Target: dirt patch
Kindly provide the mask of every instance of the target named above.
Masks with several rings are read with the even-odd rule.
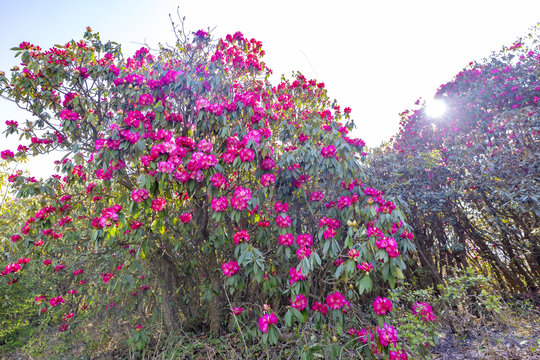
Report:
[[[540,360],[540,327],[533,328],[528,324],[517,325],[515,328],[511,328],[503,329],[494,327],[492,328],[482,328],[477,331],[461,336],[453,334],[449,331],[441,334],[439,342],[432,350],[433,359],[456,360],[519,360],[523,359],[530,360]]]

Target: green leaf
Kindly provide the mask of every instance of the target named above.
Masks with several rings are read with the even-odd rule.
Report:
[[[382,275],[384,280],[387,280],[388,279],[389,269],[389,264],[387,263],[385,263],[382,269]]]
[[[288,328],[289,326],[290,328],[291,324],[292,313],[290,308],[286,313],[284,317],[285,324],[286,324]]]
[[[318,254],[316,253],[318,252],[313,252],[312,257],[312,259],[313,257],[318,266],[321,266],[322,265],[322,261]]]
[[[394,276],[390,276],[388,279],[389,284],[392,289],[394,289],[395,285],[395,281],[396,281]]]
[[[304,319],[304,317],[302,313],[297,309],[295,308],[291,308],[292,311],[297,320],[301,323],[303,323]]]
[[[369,275],[363,275],[365,276],[361,279],[358,288],[359,294],[363,294],[365,292],[369,292],[371,289],[372,285],[372,281]]]
[[[342,263],[341,266],[340,264],[336,270],[335,275],[334,274],[335,279],[338,279],[340,277],[344,270],[344,267]]]
[[[354,272],[355,272],[355,262],[350,260],[349,260],[347,261],[346,262],[346,273],[350,275],[351,274]]]
[[[401,270],[401,269],[396,267],[395,270],[396,275],[398,278],[399,279],[404,279],[404,276]]]
[[[323,247],[323,254],[325,255],[327,254],[330,247],[331,242],[330,240],[326,240]]]
[[[304,257],[301,261],[299,265],[301,271],[303,275],[305,275],[309,274],[311,266],[310,265],[309,259],[306,257]]]

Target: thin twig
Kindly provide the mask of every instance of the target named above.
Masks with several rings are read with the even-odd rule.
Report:
[[[241,335],[242,339],[245,349],[247,358],[249,357],[249,353],[246,342],[245,341],[244,335],[238,321],[237,316],[233,313],[236,324],[239,331]],[[226,287],[224,285],[224,292],[226,296],[228,302],[231,309],[232,311],[232,305],[228,296]]]

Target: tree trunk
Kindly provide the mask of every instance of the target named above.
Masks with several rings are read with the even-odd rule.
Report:
[[[208,273],[210,284],[212,288],[212,297],[209,306],[209,318],[210,332],[216,335],[220,335],[222,328],[222,310],[224,306],[222,285],[222,281],[220,281],[218,269],[219,269],[216,252],[212,247],[209,256],[209,269]]]
[[[180,283],[178,275],[178,270],[174,264],[165,252],[160,250],[153,255],[152,260],[152,265],[153,269],[156,273],[156,278],[159,279],[159,284],[161,299],[160,307],[165,327],[168,333],[178,329],[181,324],[179,315],[178,290]]]

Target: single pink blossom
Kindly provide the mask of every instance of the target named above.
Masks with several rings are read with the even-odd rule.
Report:
[[[237,262],[235,261],[229,261],[231,262],[223,263],[222,266],[222,270],[224,275],[228,277],[230,277],[238,273],[239,269],[239,266]]]
[[[271,324],[277,325],[278,321],[278,319],[276,315],[272,313],[268,314],[266,314],[262,316],[259,320],[259,328],[261,332],[266,333],[268,330],[269,325],[273,325]]]

